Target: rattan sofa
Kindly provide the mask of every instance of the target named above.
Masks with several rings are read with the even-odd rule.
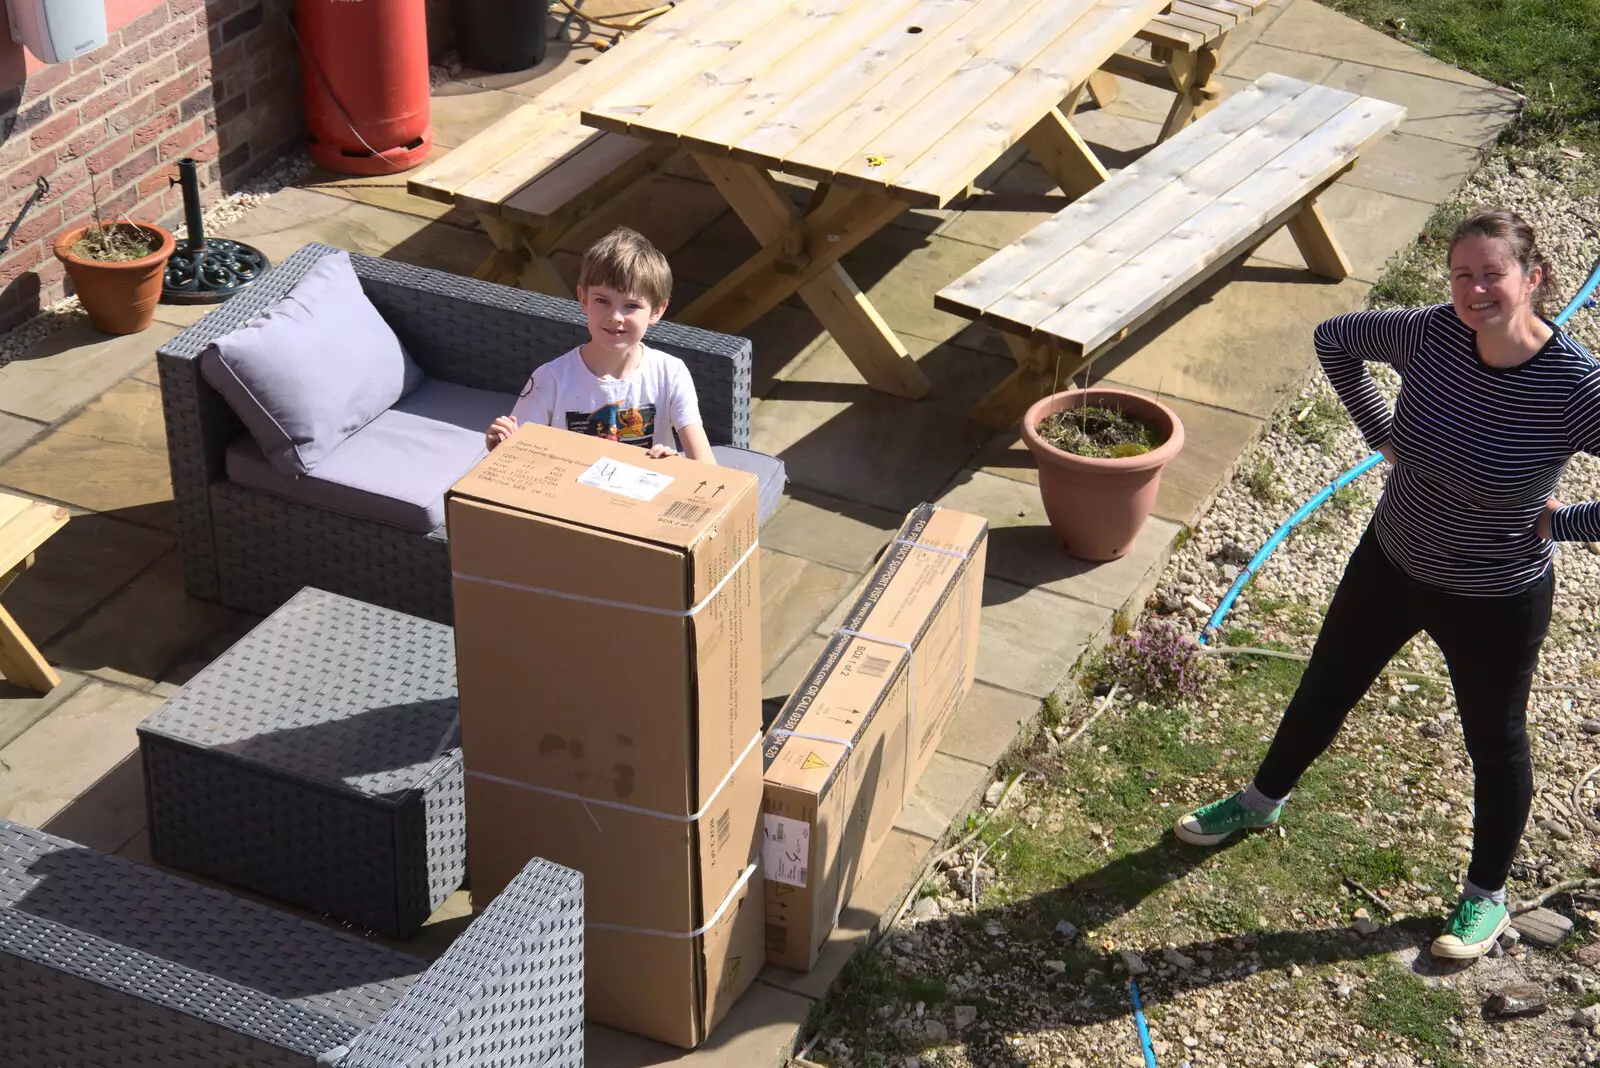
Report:
[[[20,1068],[441,1068],[580,1068],[583,1064],[583,884],[579,873],[541,860],[532,861],[432,965],[373,942],[16,824],[0,820],[0,1064]]]
[[[239,419],[201,374],[199,356],[211,341],[247,323],[281,300],[321,257],[340,250],[311,243],[157,350],[173,488],[187,587],[194,595],[265,616],[306,585],[442,622],[452,621],[448,547],[443,527],[421,534],[231,482],[227,473],[228,447],[246,431]],[[533,365],[556,357],[588,338],[584,318],[576,302],[353,253],[349,255],[364,292],[426,375],[452,384],[510,394],[520,391]],[[744,339],[664,322],[650,329],[649,343],[684,359],[695,382],[707,434],[713,444],[748,448],[752,346]]]

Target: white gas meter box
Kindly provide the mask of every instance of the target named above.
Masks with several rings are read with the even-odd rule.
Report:
[[[6,0],[12,39],[45,63],[60,63],[95,50],[107,43],[108,35],[104,0]]]

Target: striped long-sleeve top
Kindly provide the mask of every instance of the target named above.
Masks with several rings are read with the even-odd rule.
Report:
[[[1600,362],[1558,328],[1535,356],[1516,367],[1498,370],[1479,358],[1475,333],[1458,318],[1450,304],[1423,308],[1350,313],[1325,321],[1314,331],[1318,360],[1370,447],[1390,447],[1391,470],[1373,518],[1374,532],[1389,558],[1408,576],[1432,586],[1471,596],[1514,593],[1543,576],[1555,546],[1534,534],[1535,523],[1574,452],[1600,453]],[[1600,540],[1600,501],[1563,506],[1551,516],[1551,537],[1556,540]],[[1400,373],[1402,385],[1392,414],[1364,365],[1368,361],[1388,363]]]

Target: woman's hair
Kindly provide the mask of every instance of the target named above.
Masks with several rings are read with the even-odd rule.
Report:
[[[1556,295],[1556,277],[1551,265],[1537,246],[1533,229],[1520,215],[1507,209],[1477,210],[1461,222],[1452,237],[1447,254],[1447,265],[1458,242],[1468,237],[1484,237],[1502,241],[1526,275],[1536,266],[1542,271],[1542,280],[1532,295],[1531,301],[1534,311],[1543,318],[1549,315],[1549,305]]]

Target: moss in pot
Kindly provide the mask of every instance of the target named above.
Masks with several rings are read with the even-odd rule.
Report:
[[[1150,397],[1113,387],[1071,390],[1049,396],[1033,405],[1024,417],[1021,432],[1038,465],[1041,496],[1052,527],[1064,549],[1072,556],[1091,561],[1108,561],[1127,554],[1155,503],[1161,471],[1182,448],[1185,431],[1173,410]]]

